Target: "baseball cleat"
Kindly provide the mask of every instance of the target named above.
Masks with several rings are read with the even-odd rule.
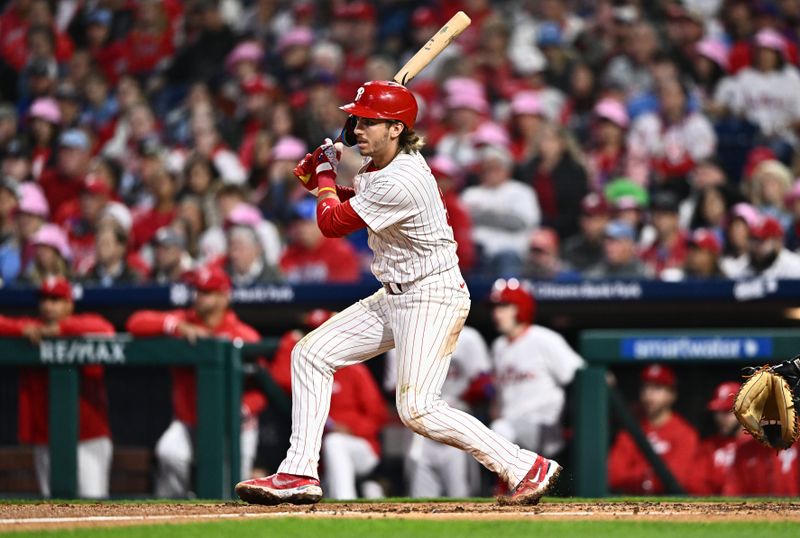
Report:
[[[537,504],[543,495],[554,485],[562,467],[555,461],[538,455],[533,465],[521,482],[514,488],[509,496],[497,498],[500,504],[513,505],[533,505]]]
[[[322,496],[322,490],[319,480],[314,478],[283,473],[277,473],[264,478],[252,479],[240,482],[236,485],[235,490],[240,499],[251,504],[274,505],[283,503],[300,504],[313,504],[319,502]]]

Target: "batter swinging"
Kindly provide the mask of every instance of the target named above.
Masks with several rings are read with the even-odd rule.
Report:
[[[321,439],[329,409],[333,373],[340,368],[367,360],[394,347],[397,355],[396,405],[402,422],[419,435],[465,450],[508,483],[512,493],[503,501],[515,504],[535,504],[552,485],[561,469],[559,464],[511,443],[468,414],[447,405],[439,396],[454,349],[470,308],[470,296],[459,269],[453,233],[438,186],[419,150],[423,143],[413,130],[417,112],[416,99],[404,86],[392,82],[372,81],[359,88],[354,102],[341,107],[353,117],[347,124],[366,163],[354,179],[354,189],[335,184],[339,154],[330,140],[302,160],[294,172],[308,190],[318,189],[317,221],[322,233],[337,238],[365,226],[369,228],[369,244],[375,255],[371,269],[383,289],[345,309],[298,342],[292,353],[292,430],[288,452],[276,475],[240,482],[235,489],[242,500],[258,504],[315,503],[323,497],[317,474]]]

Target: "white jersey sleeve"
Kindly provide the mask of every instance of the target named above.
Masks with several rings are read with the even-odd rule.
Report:
[[[542,328],[547,337],[542,339],[543,347],[543,357],[548,370],[556,381],[563,386],[569,384],[573,379],[577,370],[584,366],[585,362],[583,358],[577,354],[560,334],[545,328]]]

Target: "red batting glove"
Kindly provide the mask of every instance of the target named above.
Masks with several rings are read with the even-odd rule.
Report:
[[[294,169],[293,172],[306,190],[311,191],[317,188],[317,179],[314,173],[314,164],[313,154],[307,153],[298,163]]]
[[[324,143],[315,150],[312,157],[313,158],[315,174],[318,175],[323,172],[331,172],[336,175],[341,153],[335,146],[330,138],[326,138]]]

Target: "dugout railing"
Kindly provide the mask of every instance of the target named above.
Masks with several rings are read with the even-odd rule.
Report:
[[[590,330],[580,333],[579,351],[587,362],[587,367],[579,371],[575,380],[573,410],[573,468],[575,479],[575,494],[582,497],[600,497],[609,495],[607,471],[610,435],[610,417],[612,406],[624,414],[622,399],[609,386],[607,373],[610,367],[654,362],[689,364],[716,362],[735,362],[746,364],[771,362],[796,356],[800,349],[800,332],[792,329],[718,329],[688,330],[673,329],[669,330]],[[623,427],[631,428],[646,456],[653,457],[649,445],[641,446],[645,441],[637,425],[629,419],[623,421]],[[665,480],[669,489],[669,475],[664,476],[664,466],[656,470]]]
[[[77,496],[78,392],[80,366],[95,364],[114,367],[183,366],[195,368],[197,381],[196,474],[196,492],[199,498],[216,499],[231,499],[234,484],[239,480],[240,458],[239,441],[242,381],[242,343],[203,338],[192,345],[184,340],[169,338],[132,339],[129,335],[122,334],[111,337],[96,337],[44,340],[36,347],[26,339],[0,338],[0,366],[48,367],[49,390],[48,394],[50,470],[51,493],[54,498],[73,498]],[[142,399],[149,397],[143,392]]]

